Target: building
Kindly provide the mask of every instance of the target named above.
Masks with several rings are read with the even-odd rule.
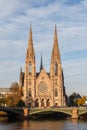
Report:
[[[1,87],[0,90],[0,98],[6,97],[7,96],[13,93],[12,92],[10,89],[10,88]]]
[[[64,106],[66,105],[65,100],[65,94],[64,79],[63,72],[61,64],[60,51],[58,45],[58,43],[57,30],[55,25],[54,35],[54,39],[52,52],[51,56],[50,71],[48,74],[43,66],[42,61],[42,55],[41,58],[40,70],[38,74],[36,71],[36,62],[34,49],[33,45],[32,28],[31,26],[30,29],[30,30],[28,42],[28,46],[26,54],[25,67],[25,69],[23,73],[21,67],[20,76],[20,80],[19,82],[20,90],[24,91],[23,92],[22,99],[23,99],[26,105],[26,106],[37,107],[42,107],[59,106]]]

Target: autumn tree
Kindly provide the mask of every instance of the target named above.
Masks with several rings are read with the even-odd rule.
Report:
[[[18,103],[21,99],[20,95],[19,94],[19,87],[17,82],[16,82],[12,83],[12,84],[10,88],[10,94],[8,94],[8,96],[6,98],[6,105],[9,107],[16,107]]]
[[[0,98],[0,106],[5,106],[6,101],[4,97]]]
[[[86,100],[86,96],[81,97],[83,98],[78,99],[77,104],[78,102],[78,106],[83,106],[84,105]]]
[[[77,93],[72,93],[69,97],[69,106],[78,106],[78,99],[82,97]]]

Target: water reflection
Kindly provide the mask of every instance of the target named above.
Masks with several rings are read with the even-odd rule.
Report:
[[[23,124],[23,128],[27,128],[29,125],[29,121],[25,120],[24,120]]]
[[[44,121],[46,120],[42,121],[29,121],[25,120],[23,123],[23,130],[26,130],[24,129],[28,130],[29,127],[29,130],[64,130],[64,126],[63,122],[59,121]]]
[[[8,120],[8,118],[6,117],[0,117],[0,122],[7,122]]]
[[[85,120],[66,119],[67,120],[28,120],[12,122],[0,122],[0,130],[87,130],[87,120],[83,121]]]

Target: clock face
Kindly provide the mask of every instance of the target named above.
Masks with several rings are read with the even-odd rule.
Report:
[[[47,91],[47,87],[45,83],[43,82],[39,84],[39,91],[44,93],[45,92]]]

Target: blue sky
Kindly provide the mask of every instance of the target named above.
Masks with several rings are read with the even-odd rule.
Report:
[[[24,70],[25,59],[29,32],[30,24],[32,24],[33,36],[33,41],[35,50],[36,58],[37,71],[39,71],[39,67],[41,54],[42,52],[43,57],[43,61],[44,67],[48,73],[50,69],[50,63],[52,47],[53,43],[54,29],[55,24],[56,24],[58,33],[59,49],[60,47],[62,67],[63,67],[64,72],[65,82],[66,91],[68,95],[74,92],[80,93],[82,95],[87,95],[87,0],[13,0],[15,1],[9,0],[2,0],[4,1],[0,1],[0,86],[3,87],[9,87],[13,81],[18,82],[19,80],[20,67],[22,66],[23,70]]]

